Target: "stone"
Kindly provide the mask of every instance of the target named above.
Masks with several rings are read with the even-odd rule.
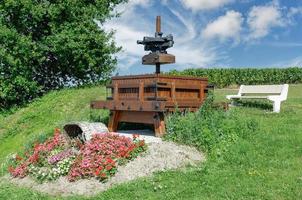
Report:
[[[72,123],[68,123],[64,126],[64,130],[68,136],[72,138],[78,137],[82,140],[85,141],[89,141],[92,137],[92,135],[97,134],[104,133],[108,133],[109,131],[106,125],[102,123],[98,122],[99,123],[81,122],[70,122]]]

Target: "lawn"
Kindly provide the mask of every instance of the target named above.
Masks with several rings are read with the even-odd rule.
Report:
[[[302,111],[302,85],[291,85],[289,91],[289,99],[282,104],[282,110],[280,114],[274,114],[257,107],[236,107],[239,117],[257,120],[260,128],[252,135],[239,139],[230,146],[227,152],[218,157],[213,158],[209,157],[205,163],[195,168],[188,168],[182,171],[172,171],[156,173],[153,177],[141,179],[115,187],[90,199],[222,199],[302,199]],[[98,113],[89,109],[89,100],[103,98],[104,90],[97,87],[89,88],[65,90],[51,93],[26,107],[11,114],[0,114],[0,161],[3,165],[6,156],[11,152],[18,151],[25,141],[31,139],[40,134],[50,134],[55,126],[61,127],[64,122],[78,120],[94,120],[98,118]],[[52,199],[54,198],[23,188],[18,188],[0,181],[0,199]],[[232,94],[238,91],[230,89],[215,90],[215,101],[223,101],[226,94]],[[102,111],[102,117],[108,114]],[[83,199],[78,196],[71,199]],[[4,173],[4,165],[1,169]],[[54,199],[61,199],[59,196]]]

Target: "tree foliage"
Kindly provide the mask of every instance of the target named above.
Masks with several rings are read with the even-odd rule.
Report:
[[[7,107],[16,104],[21,104],[43,93],[52,89],[57,89],[67,85],[79,85],[107,79],[113,71],[116,64],[116,57],[113,55],[121,49],[115,45],[112,39],[112,33],[107,33],[98,26],[96,22],[102,24],[109,18],[116,16],[113,11],[114,7],[126,0],[17,0],[0,0],[0,107]]]

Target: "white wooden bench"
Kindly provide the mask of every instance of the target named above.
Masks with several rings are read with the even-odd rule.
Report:
[[[235,99],[267,99],[273,102],[273,111],[278,113],[280,112],[281,102],[286,100],[287,98],[288,91],[289,85],[285,84],[283,85],[241,85],[239,91],[237,95],[227,95],[226,98],[230,100]]]

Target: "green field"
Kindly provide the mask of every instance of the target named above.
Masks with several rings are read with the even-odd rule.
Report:
[[[227,152],[216,158],[209,158],[206,162],[195,168],[189,168],[183,171],[172,171],[156,173],[152,177],[141,179],[115,187],[90,199],[194,199],[302,199],[302,89],[302,85],[290,85],[288,100],[282,104],[282,110],[280,114],[274,114],[258,107],[236,107],[239,117],[255,119],[259,124],[259,129],[254,134],[244,138],[240,138],[230,146]],[[99,99],[104,96],[104,89],[97,87],[88,88],[64,90],[50,93],[26,107],[13,112],[0,114],[0,152],[1,174],[5,174],[5,158],[9,153],[20,151],[23,144],[38,135],[43,134],[50,135],[55,127],[61,127],[65,122],[79,120],[96,120],[99,113],[89,109],[90,100]],[[62,199],[59,197],[51,197],[23,188],[18,188],[2,181],[0,185],[0,199]],[[226,94],[232,94],[237,92],[236,90],[224,89],[215,90],[215,101],[223,101]],[[102,112],[101,116],[106,116],[107,112]],[[72,199],[83,199],[78,196]]]

